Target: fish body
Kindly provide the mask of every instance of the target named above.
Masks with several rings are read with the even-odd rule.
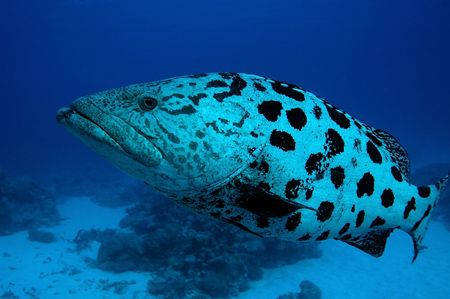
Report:
[[[233,73],[212,73],[181,77],[150,83],[144,83],[98,93],[78,99],[70,107],[59,110],[57,119],[73,133],[114,164],[129,174],[143,181],[178,203],[198,212],[237,226],[256,235],[294,241],[319,241],[332,238],[346,242],[374,256],[381,256],[390,233],[395,229],[401,229],[413,237],[416,258],[428,224],[432,210],[448,177],[433,185],[417,187],[409,183],[409,161],[406,150],[388,133],[364,124],[326,101],[297,86],[254,75]]]

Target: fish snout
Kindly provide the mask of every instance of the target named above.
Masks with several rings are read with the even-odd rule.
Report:
[[[61,124],[66,122],[70,117],[73,113],[74,115],[74,110],[70,108],[66,107],[59,109],[56,114],[56,121]]]

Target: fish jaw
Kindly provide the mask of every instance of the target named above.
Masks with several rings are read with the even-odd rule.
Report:
[[[142,179],[147,176],[148,169],[159,166],[163,159],[161,152],[153,145],[150,136],[147,136],[138,131],[125,121],[118,117],[104,111],[87,98],[83,98],[76,101],[69,107],[61,108],[57,113],[56,118],[57,122],[63,125],[66,129],[85,143],[105,158],[121,169],[133,176]]]

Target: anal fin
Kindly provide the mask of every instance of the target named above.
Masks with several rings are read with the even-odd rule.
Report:
[[[379,230],[373,231],[367,234],[355,237],[349,240],[345,240],[344,242],[361,250],[368,254],[369,254],[375,257],[379,257],[383,255],[387,239],[390,235],[394,229],[386,229],[384,230]]]

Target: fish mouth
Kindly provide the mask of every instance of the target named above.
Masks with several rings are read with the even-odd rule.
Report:
[[[100,154],[114,163],[121,168],[127,168],[130,166],[121,165],[129,163],[124,160],[132,160],[140,164],[140,166],[151,167],[159,165],[162,160],[162,154],[155,146],[150,137],[138,130],[122,119],[105,111],[97,106],[90,99],[81,99],[76,101],[69,107],[64,107],[57,111],[56,118],[57,122],[66,127],[69,131],[88,145]]]

